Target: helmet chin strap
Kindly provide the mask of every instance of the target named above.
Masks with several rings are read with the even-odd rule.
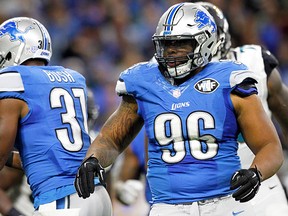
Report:
[[[22,41],[20,45],[17,53],[14,61],[14,65],[19,65],[20,59],[21,56],[24,49],[25,44],[24,44]]]

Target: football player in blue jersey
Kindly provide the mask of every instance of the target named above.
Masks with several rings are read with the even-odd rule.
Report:
[[[207,2],[198,2],[197,4],[204,6],[213,17],[217,26],[217,36],[219,44],[217,51],[214,56],[215,60],[224,59],[230,59],[239,61],[245,64],[251,70],[258,75],[257,84],[258,94],[261,100],[263,106],[268,116],[272,116],[273,115],[281,127],[284,137],[288,137],[288,88],[282,81],[279,71],[277,69],[278,63],[277,59],[268,50],[261,46],[252,44],[234,48],[231,48],[231,37],[229,31],[229,25],[222,11],[216,6]],[[255,216],[271,215],[269,211],[278,216],[287,215],[288,211],[288,204],[284,189],[277,175],[275,175],[263,182],[258,193],[251,202],[254,207]],[[252,152],[249,148],[243,141],[243,139],[239,139],[240,144],[238,152],[241,160],[241,166],[248,169],[254,157]]]
[[[199,5],[192,3],[181,3],[172,6],[161,16],[153,38],[156,51],[155,57],[158,63],[151,61],[135,65],[121,73],[116,86],[116,91],[122,98],[120,105],[103,126],[98,135],[89,148],[85,159],[79,168],[74,182],[79,195],[87,198],[94,192],[93,181],[93,175],[102,175],[99,171],[100,163],[104,168],[113,163],[118,155],[126,148],[144,125],[149,140],[148,151],[147,177],[151,190],[153,203],[150,212],[150,216],[195,215],[201,216],[208,215],[219,216],[235,214],[254,215],[253,207],[249,201],[255,196],[262,182],[276,173],[283,163],[283,154],[281,144],[275,128],[271,120],[267,116],[257,95],[255,74],[244,65],[236,61],[210,62],[217,45],[217,27],[212,17],[206,9]],[[242,169],[237,151],[238,147],[237,137],[240,132],[255,155],[248,169]]]
[[[15,145],[20,154],[23,168],[34,197],[34,206],[37,212],[53,215],[92,215],[102,216],[112,215],[112,207],[110,198],[105,188],[101,183],[102,179],[96,178],[92,180],[95,191],[90,199],[84,200],[77,195],[74,185],[74,178],[90,144],[87,121],[87,91],[85,78],[79,73],[73,70],[59,66],[48,66],[52,53],[50,35],[43,25],[35,19],[24,17],[17,17],[8,20],[0,25],[0,81],[0,170],[7,163],[13,166],[13,154],[8,155]]]
[[[21,160],[17,151],[13,153],[14,155],[14,163],[15,167],[11,168],[5,166],[0,172],[0,214],[7,216],[21,216],[25,215],[29,216],[33,214],[34,210],[31,194],[31,191],[27,183],[27,179],[22,169]],[[93,93],[88,87],[87,92],[88,92],[87,99],[87,106],[88,116],[87,115],[88,122],[88,129],[90,137],[94,139],[96,132],[94,128],[99,113],[98,106],[95,102]],[[19,165],[15,164],[17,159]],[[18,168],[14,170],[13,168]]]

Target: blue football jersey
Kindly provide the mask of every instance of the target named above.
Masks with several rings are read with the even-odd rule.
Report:
[[[144,120],[146,132],[149,140],[148,151],[148,165],[147,176],[152,194],[153,203],[187,203],[215,197],[230,194],[230,179],[233,173],[240,168],[240,162],[237,153],[238,146],[237,137],[239,130],[230,95],[231,91],[247,78],[255,79],[255,74],[247,70],[246,65],[230,61],[210,63],[200,72],[180,85],[175,86],[165,79],[158,68],[157,63],[151,61],[138,64],[121,73],[116,86],[116,92],[120,95],[126,94],[134,96],[138,104],[138,113]]]
[[[87,97],[87,93],[85,79],[82,75],[75,71],[58,66],[12,66],[4,69],[0,71],[0,98],[14,98],[22,100],[26,102],[29,108],[29,112],[20,122],[15,147],[19,150],[24,170],[33,193],[35,201],[34,205],[36,209],[39,204],[44,204],[76,192],[74,185],[74,180],[77,170],[85,156],[87,150],[90,145],[90,140],[87,127],[87,109],[86,105]]]

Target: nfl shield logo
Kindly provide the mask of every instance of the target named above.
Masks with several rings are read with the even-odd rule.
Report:
[[[177,98],[181,96],[181,91],[178,89],[174,90],[172,90],[172,93],[173,97]]]

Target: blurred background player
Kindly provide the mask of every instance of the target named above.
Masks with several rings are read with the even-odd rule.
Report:
[[[116,161],[115,166],[118,166],[116,179],[115,184],[113,185],[115,192],[116,199],[125,206],[130,206],[137,205],[137,202],[147,202],[140,204],[144,207],[146,203],[147,213],[141,211],[141,215],[148,215],[149,209],[150,204],[152,200],[151,193],[146,177],[146,168],[147,159],[146,155],[147,149],[145,149],[145,142],[147,142],[144,128],[142,128],[140,132],[132,142]],[[141,198],[145,198],[142,201]]]
[[[27,180],[22,170],[11,168],[5,166],[0,172],[0,215],[7,216],[19,216],[21,215],[26,216],[30,216],[34,213],[33,201],[31,195],[31,191],[28,184],[27,185]]]
[[[0,70],[0,114],[1,118],[0,127],[1,146],[0,151],[0,169],[6,164],[13,166],[14,159],[20,162],[19,158],[14,158],[17,154],[9,154],[14,145],[20,154],[23,167],[33,194],[35,210],[52,214],[59,212],[77,212],[81,215],[112,215],[112,207],[108,193],[100,183],[98,178],[95,179],[95,193],[92,198],[86,200],[79,198],[75,190],[73,182],[78,166],[83,159],[86,151],[90,144],[87,122],[87,92],[85,78],[79,73],[70,69],[59,66],[47,66],[52,55],[51,40],[48,32],[44,26],[35,19],[24,17],[16,17],[3,22],[0,27],[0,52],[1,56],[0,67],[4,69]]]
[[[96,104],[94,97],[94,95],[91,89],[89,88],[87,88],[87,104],[88,116],[87,121],[89,134],[92,139],[94,139],[97,135],[97,131],[95,127],[97,119],[99,115],[99,108],[98,104]]]
[[[288,138],[288,87],[282,82],[280,74],[277,68],[279,63],[273,54],[263,47],[258,45],[246,45],[235,48],[231,48],[231,40],[228,23],[222,11],[213,4],[205,2],[199,2],[199,4],[205,7],[213,17],[217,25],[217,36],[219,46],[213,60],[222,60],[229,59],[238,61],[247,65],[250,70],[257,74],[258,77],[256,86],[257,86],[259,96],[267,114],[271,117],[273,116],[279,124],[284,137]],[[254,205],[255,215],[259,216],[268,215],[267,212],[273,209],[280,212],[273,213],[278,216],[288,214],[288,205],[284,189],[277,175],[275,175],[263,182],[257,195],[250,202]],[[248,168],[254,158],[254,154],[252,152],[244,142],[243,138],[239,137],[240,146],[238,151],[241,161],[242,168]],[[288,140],[284,140],[286,143]]]

